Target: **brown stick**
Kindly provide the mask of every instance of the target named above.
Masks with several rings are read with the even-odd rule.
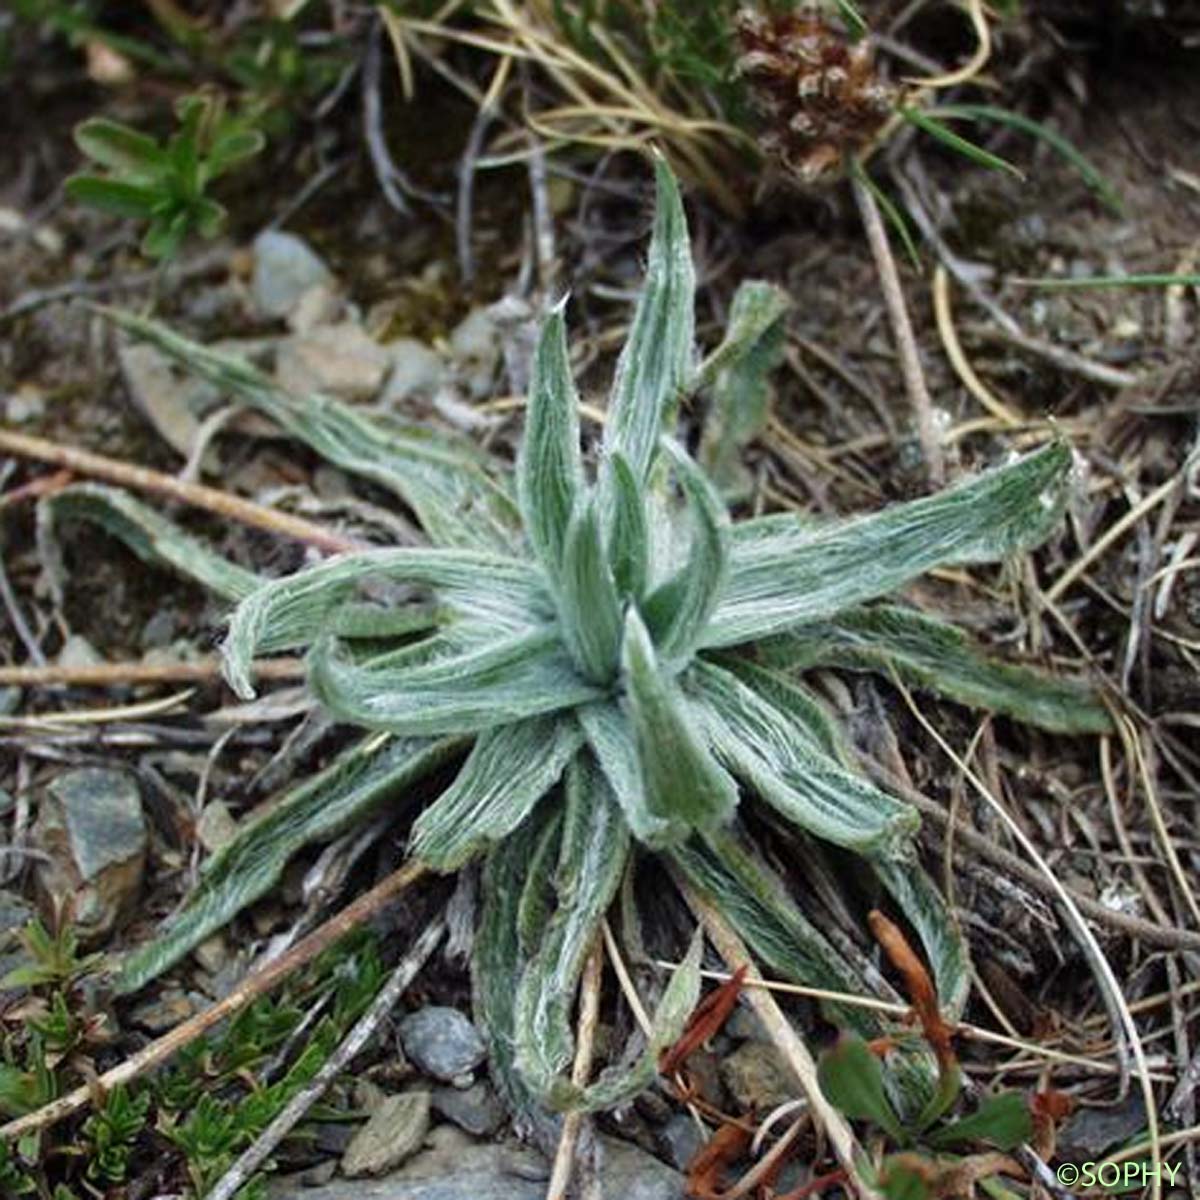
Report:
[[[920,353],[909,317],[899,276],[878,207],[868,186],[852,171],[851,184],[877,270],[895,342],[902,375],[917,423],[918,435],[931,483],[937,488],[945,482],[945,464],[931,399],[920,362]]]
[[[306,520],[203,485],[187,483],[169,475],[40,438],[0,429],[0,453],[52,463],[77,474],[99,479],[135,490],[165,496],[275,534],[291,537],[331,554],[345,553],[363,549],[364,545],[356,540],[339,535]]]
[[[107,686],[122,684],[150,684],[205,681],[220,678],[221,662],[213,657],[195,661],[157,664],[126,662],[61,666],[0,666],[0,687]],[[260,680],[287,680],[303,678],[305,671],[303,660],[297,658],[260,659],[252,666],[252,673]]]
[[[163,1063],[214,1026],[262,996],[302,966],[313,960],[427,873],[428,869],[422,862],[410,861],[352,902],[285,953],[243,980],[227,997],[179,1025],[103,1075],[39,1109],[0,1126],[0,1137],[11,1139],[51,1126],[80,1110],[114,1088],[130,1082]]]

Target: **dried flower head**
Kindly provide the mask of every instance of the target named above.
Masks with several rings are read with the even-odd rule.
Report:
[[[748,82],[751,103],[764,119],[759,141],[767,154],[780,161],[789,174],[807,184],[834,173],[847,153],[866,145],[880,130],[895,107],[899,90],[879,76],[868,40],[851,42],[845,31],[814,11],[770,15],[752,7],[743,7],[734,18],[741,51],[734,70]]]

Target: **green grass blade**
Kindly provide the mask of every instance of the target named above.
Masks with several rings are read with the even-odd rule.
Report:
[[[404,547],[339,556],[303,572],[268,583],[250,595],[235,609],[223,649],[226,675],[233,689],[244,697],[254,695],[247,668],[255,653],[281,650],[310,643],[328,627],[336,611],[353,600],[365,584],[378,580],[433,591],[449,616],[469,617],[477,623],[491,623],[497,632],[515,632],[541,626],[554,611],[542,577],[530,564],[516,559],[471,551]]]
[[[534,362],[523,440],[517,466],[518,494],[526,531],[536,556],[553,579],[559,572],[568,526],[584,484],[580,452],[579,401],[571,374],[562,302],[543,324]]]
[[[515,503],[480,455],[466,441],[420,427],[372,419],[353,407],[320,394],[297,396],[281,390],[273,380],[241,359],[199,345],[150,320],[118,310],[100,308],[106,316],[138,339],[150,342],[179,365],[233,393],[244,404],[269,417],[331,463],[388,489],[413,509],[431,540],[440,545],[504,552],[517,546],[519,521]]]
[[[63,520],[88,521],[121,541],[145,563],[166,566],[184,578],[195,581],[214,594],[232,602],[244,599],[266,582],[252,572],[225,559],[171,521],[119,489],[96,484],[76,484],[45,497],[38,505],[38,541],[56,587],[61,585],[62,573],[53,530]]]
[[[580,672],[590,680],[602,684],[611,681],[618,669],[622,625],[621,604],[603,541],[596,499],[594,493],[582,496],[566,533],[562,565],[557,587],[562,635]]]
[[[733,779],[719,766],[698,734],[682,693],[661,669],[648,633],[635,609],[630,609],[626,622],[622,668],[629,717],[637,745],[647,807],[659,820],[676,821],[690,827],[711,827],[727,821],[736,808],[738,793]]]
[[[489,846],[500,841],[522,823],[540,799],[555,785],[583,739],[573,722],[543,717],[490,728],[481,733],[453,784],[419,816],[413,827],[411,853],[439,871],[454,871]]]
[[[687,826],[658,817],[649,807],[634,732],[618,701],[602,700],[577,708],[576,714],[589,746],[606,778],[635,837],[646,846],[659,847],[679,840],[688,834]]]
[[[1019,168],[962,137],[947,127],[931,113],[903,106],[898,111],[902,118],[962,156],[982,166],[1007,173],[1023,181],[1026,177]]]
[[[936,111],[940,119],[960,119],[986,121],[1006,125],[1032,136],[1048,145],[1077,170],[1087,184],[1116,215],[1123,215],[1123,204],[1117,191],[1098,169],[1066,138],[1048,126],[1011,110],[989,105],[953,104],[939,106]]]
[[[679,397],[692,375],[694,332],[693,302],[695,279],[685,215],[677,183],[663,159],[655,158],[657,198],[654,226],[643,291],[635,312],[629,337],[618,361],[604,443],[606,451],[622,453],[640,482],[645,482],[658,447],[659,435],[673,422]]]
[[[312,692],[340,719],[368,727],[415,735],[484,731],[497,724],[555,712],[598,698],[602,693],[579,676],[554,630],[498,638],[481,646],[473,644],[459,654],[447,654],[421,666],[381,667],[370,662],[355,662],[332,636],[319,639],[310,655]]]
[[[234,840],[206,863],[198,886],[183,909],[155,940],[133,952],[120,964],[116,986],[123,995],[137,990],[181,959],[189,951],[278,884],[288,860],[299,850],[312,842],[329,839],[389,805],[402,813],[407,790],[462,751],[463,739],[391,739],[374,734],[346,752],[325,769],[286,794],[266,814],[240,831]]]
[[[820,666],[836,666],[887,673],[893,670],[905,681],[946,696],[968,706],[1002,713],[1019,721],[1056,732],[1080,734],[1111,732],[1111,718],[1094,691],[1085,685],[986,657],[959,628],[916,611],[891,604],[850,610],[828,620],[806,625],[759,645],[765,661],[785,669],[802,670]]]
[[[815,525],[801,519],[790,533],[784,524],[773,526],[764,536],[735,541],[728,585],[701,642],[711,648],[759,639],[802,623],[823,618],[892,592],[934,566],[998,561],[1041,543],[1058,524],[1064,507],[1071,454],[1066,444],[1055,443],[1042,450],[929,497],[896,505],[872,515]]]
[[[776,706],[744,680],[711,663],[700,663],[691,674],[702,718],[717,758],[792,824],[837,845],[864,852],[891,847],[914,832],[919,822],[915,811],[886,794],[827,755],[792,712]]]
[[[535,1093],[555,1109],[568,1105],[578,1091],[561,1077],[573,1061],[574,1043],[570,1019],[582,970],[599,932],[599,925],[617,890],[629,853],[629,831],[604,777],[587,755],[577,755],[567,771],[566,807],[559,858],[553,881],[559,904],[544,931],[543,939],[519,983],[516,1007],[517,1066]]]

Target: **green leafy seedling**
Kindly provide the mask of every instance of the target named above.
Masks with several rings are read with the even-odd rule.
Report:
[[[121,1184],[127,1177],[129,1162],[136,1140],[144,1128],[152,1099],[148,1091],[132,1097],[124,1087],[119,1085],[108,1094],[103,1106],[95,1111],[84,1124],[83,1133],[90,1143],[87,1175],[89,1179],[104,1184]]]
[[[207,193],[213,181],[262,150],[265,137],[245,119],[228,114],[221,98],[203,92],[182,98],[175,107],[180,127],[164,144],[128,126],[106,118],[90,118],[75,129],[75,141],[83,153],[108,172],[103,175],[85,173],[72,176],[65,185],[69,194],[79,201],[114,214],[148,223],[141,250],[149,257],[164,259],[173,256],[187,235],[216,236],[227,217],[225,208]]]

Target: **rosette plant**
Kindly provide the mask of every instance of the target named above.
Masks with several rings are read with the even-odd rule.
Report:
[[[473,963],[477,1019],[491,1046],[493,1072],[515,1107],[605,1106],[630,1095],[653,1077],[653,1053],[581,1090],[564,1077],[572,1055],[571,1011],[584,960],[625,875],[637,864],[693,886],[726,914],[768,970],[801,982],[849,992],[887,988],[865,957],[772,869],[756,839],[768,828],[826,888],[840,886],[834,863],[859,862],[922,941],[948,1012],[961,1008],[968,982],[962,937],[912,849],[917,814],[857,771],[837,724],[800,675],[815,665],[879,669],[1057,731],[1099,730],[1107,718],[1085,687],[984,659],[954,627],[883,598],[937,565],[995,562],[1040,543],[1060,519],[1070,454],[1059,442],[937,494],[848,520],[816,520],[790,512],[733,522],[722,496],[676,436],[681,396],[752,388],[768,365],[782,307],[767,284],[744,285],[725,341],[698,367],[694,356],[693,273],[683,207],[672,175],[659,163],[657,209],[645,282],[616,371],[601,444],[585,461],[562,303],[547,316],[537,346],[516,475],[411,429],[387,428],[325,397],[290,397],[245,363],[205,350],[141,319],[120,315],[120,324],[227,388],[333,461],[400,494],[435,544],[351,552],[266,583],[220,559],[126,497],[95,488],[64,492],[54,502],[102,520],[145,555],[166,559],[237,601],[223,650],[229,683],[251,697],[253,657],[306,646],[312,694],[338,719],[373,732],[212,859],[193,898],[159,940],[126,961],[121,986],[136,988],[270,887],[296,848],[415,795],[418,779],[456,772],[412,822],[410,853],[442,873],[483,863]],[[666,1041],[695,996],[696,971],[678,973],[662,998],[654,1043]],[[928,1101],[933,1072],[912,1069],[910,1106]],[[879,1032],[873,1013],[838,1014],[867,1034]]]

